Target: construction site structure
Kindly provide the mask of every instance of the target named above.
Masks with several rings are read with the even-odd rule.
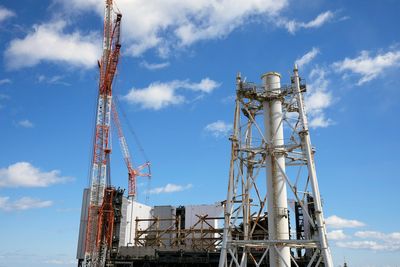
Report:
[[[135,200],[137,196],[137,192],[136,185],[138,176],[142,177],[146,177],[151,178],[150,163],[147,159],[147,162],[135,168],[133,167],[132,159],[126,139],[124,135],[123,131],[119,117],[115,101],[113,101],[112,110],[112,117],[114,125],[117,130],[119,142],[128,173],[128,196],[133,200]],[[145,172],[141,171],[145,170]]]
[[[136,180],[137,176],[151,177],[149,161],[137,168],[133,166],[131,155],[122,129],[115,103],[113,99],[112,87],[119,60],[121,45],[120,38],[122,13],[113,11],[113,0],[105,0],[103,52],[99,65],[100,73],[93,150],[93,155],[89,180],[89,188],[84,189],[77,255],[78,266],[91,267],[104,267],[116,254],[120,245],[120,233],[125,230],[125,225],[121,225],[122,219],[127,216],[123,209],[123,196],[124,190],[113,187],[111,181],[110,160],[111,148],[111,119],[117,131],[121,149],[128,172],[128,195],[132,202],[136,197]],[[149,172],[141,172],[146,168]]]
[[[218,266],[220,249],[222,238],[223,208],[221,204],[174,206],[168,205],[151,207],[135,201],[128,197],[122,196],[123,191],[114,202],[115,214],[113,237],[113,242],[105,266],[114,267],[155,266]],[[78,258],[82,253],[82,249],[78,246]],[[82,216],[84,215],[85,203],[82,207]],[[88,194],[86,189],[86,199]]]
[[[219,267],[232,266],[242,267],[247,265],[256,266],[286,267],[293,266],[320,266],[333,267],[331,254],[328,244],[321,200],[315,168],[314,153],[311,143],[303,95],[307,88],[299,76],[297,67],[295,65],[290,85],[281,85],[281,75],[273,71],[262,75],[262,86],[243,81],[239,73],[236,79],[236,96],[233,134],[230,138],[232,144],[227,199],[224,206],[224,228]],[[297,226],[293,231],[292,225]]]
[[[121,44],[120,43],[120,30],[121,14],[117,14],[115,20],[113,20],[112,0],[107,0],[105,7],[103,49],[102,59],[99,63],[100,70],[99,89],[96,114],[96,120],[93,150],[93,158],[91,166],[88,214],[85,237],[84,254],[84,258],[81,264],[86,267],[97,267],[104,266],[112,244],[114,217],[113,203],[116,190],[111,187],[110,166],[110,155],[111,151],[110,140],[110,132],[112,100],[112,84],[118,63]]]
[[[231,156],[227,199],[213,205],[184,205],[175,207],[170,205],[151,207],[138,202],[130,196],[123,197],[120,189],[113,199],[113,229],[112,241],[105,266],[113,267],[160,266],[214,266],[225,267],[229,266],[302,267],[333,266],[330,250],[328,245],[322,207],[322,203],[315,170],[314,149],[311,144],[303,96],[306,91],[306,86],[295,67],[290,85],[281,85],[279,73],[273,72],[262,75],[262,85],[242,81],[240,74],[236,79],[236,95],[234,115],[234,128],[231,138]],[[85,190],[82,212],[81,227],[86,225],[85,210],[89,209],[89,190]],[[82,246],[78,247],[78,255],[82,254]],[[109,199],[107,188],[105,199]]]
[[[79,267],[185,266],[269,266],[273,267],[294,266],[320,266],[333,267],[326,232],[314,161],[314,151],[311,145],[303,98],[306,87],[300,78],[296,66],[289,86],[281,86],[279,73],[271,72],[262,76],[262,86],[242,81],[240,75],[237,76],[236,101],[234,116],[234,129],[231,137],[232,145],[227,199],[216,205],[194,206],[160,206],[150,207],[137,202],[136,176],[150,176],[149,161],[135,169],[132,161],[113,98],[112,87],[118,64],[121,46],[120,40],[121,14],[113,11],[113,0],[105,0],[103,55],[99,62],[100,74],[89,188],[84,189],[77,256]],[[117,130],[122,153],[128,172],[128,199],[124,195],[124,190],[112,186],[110,166],[111,142],[111,120]],[[295,215],[290,217],[290,208]]]

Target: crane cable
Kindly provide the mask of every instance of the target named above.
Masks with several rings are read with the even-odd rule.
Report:
[[[143,158],[145,159],[146,163],[150,162],[144,149],[136,133],[131,125],[129,120],[124,110],[120,104],[120,102],[118,97],[116,94],[115,101],[116,107],[117,107],[125,120],[125,122],[127,126],[129,131],[134,138],[136,144]],[[150,196],[151,182],[151,167],[149,164],[148,169],[150,175],[147,180],[147,187],[145,191],[145,204],[148,205]]]
[[[116,96],[115,99],[117,101],[115,101],[117,105],[116,105],[123,117],[130,133],[131,133],[134,138],[136,144],[141,154],[145,160],[146,162],[150,162],[146,153],[136,133],[131,125],[129,120],[124,110],[120,104],[120,102],[118,96]]]
[[[127,116],[125,111],[120,103],[120,100],[118,94],[114,94],[114,102],[118,113],[119,110],[119,114],[121,114],[124,119],[129,131],[133,137],[139,151],[146,163],[150,163],[150,161],[142,145]],[[150,175],[147,180],[147,187],[145,193],[145,204],[147,205],[149,202],[149,198],[151,186],[151,167],[149,164],[148,169]],[[114,84],[113,89],[115,92],[115,83],[119,80],[117,79],[118,75],[118,72],[116,72],[115,77],[113,84]]]

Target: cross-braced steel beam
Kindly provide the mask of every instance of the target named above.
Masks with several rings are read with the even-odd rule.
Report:
[[[241,80],[240,73],[236,79],[236,95],[233,133],[231,137],[231,155],[227,197],[224,207],[224,232],[219,267],[248,265],[277,267],[292,266],[320,266],[333,267],[332,259],[326,236],[326,230],[314,161],[303,97],[307,87],[302,83],[295,66],[290,85],[282,86],[280,82],[280,74],[273,72],[262,75],[263,82],[261,86]],[[294,230],[290,225],[296,225]]]

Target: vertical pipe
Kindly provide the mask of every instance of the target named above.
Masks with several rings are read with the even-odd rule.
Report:
[[[133,208],[134,197],[132,196],[128,196],[128,205],[127,209],[129,210],[129,206],[130,208],[130,213],[126,212],[128,213],[127,219],[127,223],[129,223],[129,230],[128,237],[128,241],[126,245],[128,246],[132,246],[133,245],[132,240],[132,236],[133,218],[133,214],[134,206]]]
[[[295,93],[297,97],[297,103],[299,111],[300,120],[302,123],[303,128],[300,134],[303,149],[307,158],[307,164],[309,176],[314,197],[315,213],[316,221],[316,225],[318,232],[319,239],[321,247],[321,251],[324,259],[324,267],[333,267],[333,263],[331,253],[328,245],[327,236],[325,225],[323,218],[323,214],[321,201],[319,189],[317,179],[310,139],[307,119],[303,102],[302,95],[300,88],[300,78],[299,78],[297,65],[296,64],[293,71],[294,73],[294,87]]]
[[[138,240],[139,236],[139,217],[136,217],[135,222],[135,236],[134,240],[135,242],[135,246],[138,246],[139,244]],[[133,222],[133,219],[130,220]]]
[[[251,181],[253,177],[253,169],[251,161],[254,157],[251,152],[246,152],[246,159],[248,160],[248,164],[246,170],[246,178],[243,182],[242,187],[242,192],[243,196],[242,197],[243,219],[243,240],[247,241],[251,239],[250,234],[250,224],[251,218],[250,213],[251,215],[250,206],[250,193]],[[252,141],[252,121],[248,119],[247,126],[245,137],[245,148],[249,150],[251,149]],[[248,248],[243,246],[243,252],[241,262],[241,264],[247,264],[247,256]],[[254,117],[254,112],[250,111],[251,116]],[[241,171],[243,174],[243,169]]]
[[[287,198],[286,183],[283,172],[285,169],[285,161],[284,142],[282,118],[282,101],[279,96],[280,92],[280,74],[274,72],[270,72],[262,75],[263,84],[266,95],[266,98],[263,104],[265,128],[265,136],[268,142],[267,147],[266,165],[267,179],[268,222],[268,228],[269,240],[289,240],[289,233],[287,207]],[[289,247],[282,247],[278,246],[277,249],[270,249],[270,267],[279,267],[290,266],[290,251]]]

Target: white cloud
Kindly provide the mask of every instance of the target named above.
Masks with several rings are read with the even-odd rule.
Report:
[[[342,240],[347,238],[346,234],[342,231],[344,230],[338,229],[340,230],[334,230],[327,233],[328,239],[331,240]]]
[[[18,125],[25,128],[33,128],[34,126],[34,124],[30,121],[26,119],[27,120],[22,120],[18,122]]]
[[[54,203],[51,201],[42,201],[42,200],[29,197],[23,197],[15,201],[11,202],[8,197],[1,197],[0,195],[0,209],[4,211],[25,210],[37,208],[45,208],[50,206]]]
[[[148,63],[147,61],[143,61],[139,64],[143,67],[149,70],[156,70],[165,68],[169,66],[170,64],[169,62],[155,63]]]
[[[295,64],[297,64],[299,68],[311,62],[319,53],[319,49],[314,47],[313,47],[311,51],[308,52],[300,58],[298,59],[296,59]]]
[[[343,242],[337,242],[336,245],[340,247],[346,248],[357,249],[363,249],[377,251],[400,251],[400,232],[385,233],[376,231],[357,231],[353,236],[362,239],[369,239],[367,240],[358,240]]]
[[[332,125],[332,120],[326,117],[325,110],[332,105],[333,99],[332,93],[328,89],[329,82],[326,76],[326,72],[323,68],[316,67],[310,72],[309,78],[312,82],[307,85],[307,92],[305,96],[305,105],[308,116],[309,121],[309,125],[311,128],[326,127]]]
[[[396,242],[396,241],[400,243],[400,232],[394,232],[386,234],[386,233],[375,231],[357,231],[354,235],[354,236],[365,239],[370,239],[368,238],[374,239],[378,239],[383,240]]]
[[[400,51],[391,51],[384,53],[378,54],[374,56],[370,56],[370,51],[361,51],[360,55],[355,58],[345,58],[344,60],[336,62],[332,65],[337,72],[342,72],[346,73],[348,72],[356,74],[361,76],[356,85],[361,85],[374,79],[383,74],[385,70],[391,68],[400,66]]]
[[[341,241],[339,242],[335,242],[338,247],[354,249],[364,249],[376,251],[399,251],[400,249],[400,244],[385,242],[381,242],[366,240],[362,240],[364,241],[349,241],[345,242]]]
[[[12,11],[4,7],[0,6],[0,23],[7,19],[12,17],[15,16],[15,13]]]
[[[7,78],[8,79],[1,79],[0,81],[0,85],[9,84],[13,83],[12,82],[11,80]]]
[[[218,121],[211,123],[205,126],[204,130],[207,132],[211,133],[214,136],[218,138],[218,137],[222,137],[225,136],[232,130],[233,126],[232,124],[224,122],[225,121],[218,120]]]
[[[312,117],[312,118],[309,122],[310,127],[315,129],[316,128],[325,128],[333,124],[332,120],[331,119],[327,119],[324,114],[319,114],[318,116]]]
[[[309,22],[302,25],[301,26],[301,27],[308,28],[316,28],[320,27],[327,22],[331,20],[334,16],[333,12],[329,11],[327,11],[325,12],[320,14],[313,20],[309,21]]]
[[[159,187],[149,190],[149,193],[152,194],[171,193],[178,192],[182,191],[187,190],[193,187],[192,184],[183,185],[179,185],[173,184],[168,183],[168,184],[162,187]]]
[[[377,250],[381,250],[381,248],[378,244],[377,242],[371,241],[349,241],[345,242],[336,242],[336,244],[338,247],[356,249],[368,249]]]
[[[64,81],[63,82],[64,76],[60,75],[56,75],[49,77],[48,77],[44,75],[40,75],[37,77],[37,81],[40,83],[44,83],[52,85],[62,85],[69,86],[70,84]]]
[[[141,108],[158,110],[170,105],[174,105],[182,103],[185,99],[184,96],[175,94],[176,88],[170,83],[164,83],[157,82],[150,84],[147,88],[137,89],[131,89],[130,92],[123,98],[130,103],[137,104],[141,105]]]
[[[0,168],[0,187],[45,187],[53,184],[60,183],[67,181],[72,179],[69,177],[64,177],[60,175],[60,171],[54,170],[48,172],[44,172],[27,162],[18,162],[5,168]]]
[[[64,33],[67,22],[60,20],[53,22],[33,26],[33,31],[22,39],[13,39],[5,52],[5,56],[8,68],[15,69],[34,66],[42,62],[55,62],[75,66],[90,68],[96,66],[98,57],[101,53],[100,42],[94,34],[87,34],[83,35],[79,32],[68,33]]]
[[[163,82],[157,82],[151,83],[148,87],[139,89],[131,89],[128,94],[124,96],[124,99],[130,103],[135,104],[139,104],[142,108],[149,109],[158,110],[166,107],[170,105],[176,105],[185,102],[185,97],[177,92],[179,90],[188,90],[195,91],[203,93],[210,93],[215,89],[220,86],[220,84],[208,78],[204,78],[198,83],[192,83],[186,80],[176,80],[169,82],[161,83]]]
[[[168,54],[171,48],[177,48],[190,45],[201,40],[216,39],[225,37],[240,26],[255,20],[255,18],[270,18],[279,14],[288,4],[288,0],[222,0],[218,1],[212,0],[200,0],[192,1],[172,0],[168,1],[162,0],[155,0],[151,1],[141,0],[118,0],[117,5],[123,16],[123,23],[122,32],[129,53],[135,56],[141,55],[146,51],[153,48],[157,49],[160,55],[165,56]],[[79,0],[56,0],[65,4],[65,10],[86,10],[95,11],[99,16],[103,16],[103,1],[97,0],[92,0],[83,2]]]
[[[339,217],[335,215],[333,215],[325,219],[325,222],[328,226],[328,228],[356,228],[365,226],[365,223],[355,220],[346,219]]]
[[[190,89],[194,91],[198,91],[206,93],[211,93],[212,91],[220,86],[220,83],[217,82],[208,78],[204,78],[198,83],[192,83],[186,82],[186,81],[180,84],[181,89],[182,88],[186,88]]]
[[[289,32],[293,34],[297,31],[302,28],[306,29],[313,28],[318,28],[322,26],[333,19],[335,15],[332,11],[327,11],[320,14],[314,19],[308,22],[300,22],[293,20],[289,20],[285,18],[276,19],[275,21],[277,25],[286,28]]]

